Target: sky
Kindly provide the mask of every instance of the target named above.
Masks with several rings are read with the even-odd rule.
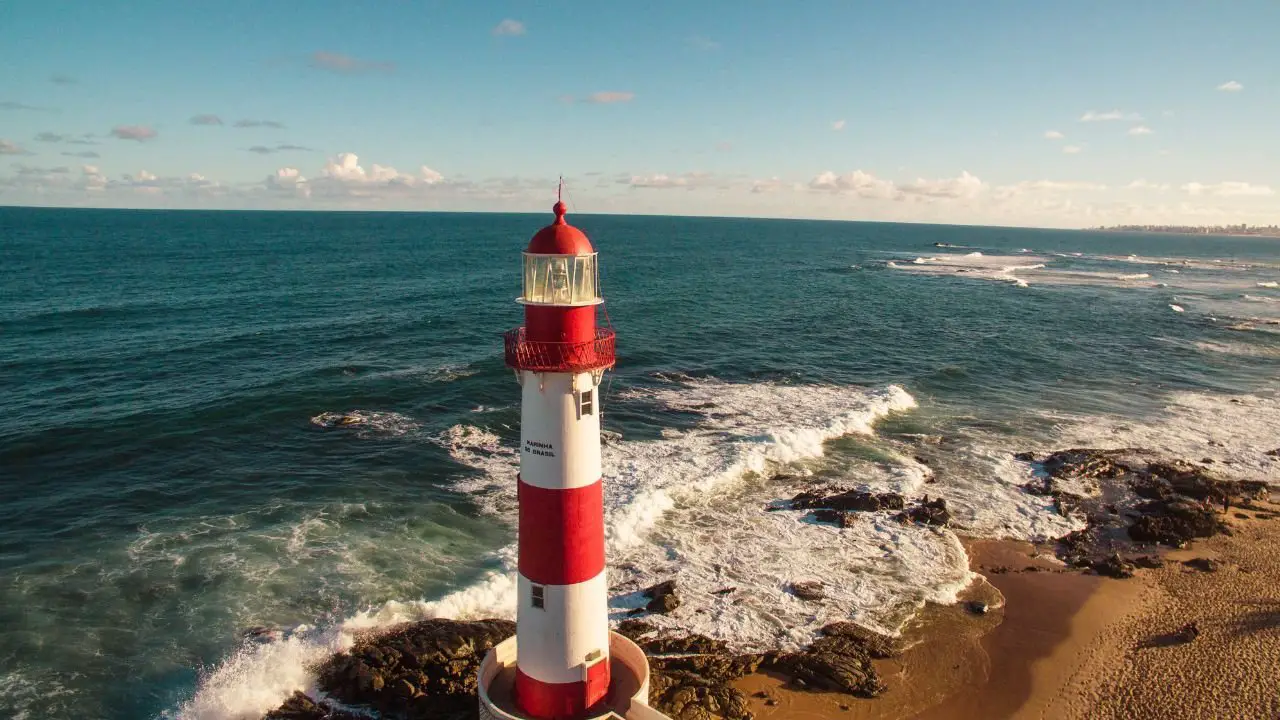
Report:
[[[554,200],[557,177],[563,174],[573,212],[818,218],[1061,227],[1125,224],[1280,224],[1280,2],[1172,0],[804,2],[430,2],[423,0],[314,0],[307,2],[220,0],[4,0],[0,10],[0,204],[113,207],[396,210],[542,211]]]

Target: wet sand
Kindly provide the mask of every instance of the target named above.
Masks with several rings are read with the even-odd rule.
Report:
[[[954,720],[1010,718],[1078,719],[1280,718],[1280,514],[1280,505],[1263,503],[1262,512],[1233,510],[1226,518],[1234,534],[1200,541],[1189,549],[1168,554],[1163,569],[1140,569],[1136,578],[1119,580],[1066,571],[1047,548],[1004,541],[967,541],[972,569],[984,575],[955,607],[928,606],[903,635],[912,646],[896,659],[874,661],[888,688],[882,696],[872,700],[785,688],[782,679],[763,674],[745,677],[736,685],[749,694],[756,718],[820,718]],[[1194,620],[1200,633],[1193,641],[1176,645],[1176,631]],[[1189,560],[1209,557],[1222,564],[1209,572],[1184,564]],[[986,614],[975,614],[966,603],[978,599],[991,605]]]

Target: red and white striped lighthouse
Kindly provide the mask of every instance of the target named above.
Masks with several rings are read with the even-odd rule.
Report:
[[[519,497],[519,560],[515,705],[522,714],[541,720],[574,720],[596,715],[608,698],[611,673],[600,438],[600,382],[604,372],[615,364],[615,336],[611,329],[596,327],[596,306],[602,304],[596,253],[585,234],[565,221],[565,204],[556,202],[554,223],[535,233],[523,257],[523,292],[518,300],[524,307],[526,325],[505,335],[505,362],[516,371],[522,390]]]

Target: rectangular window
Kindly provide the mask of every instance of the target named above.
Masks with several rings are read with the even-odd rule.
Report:
[[[538,609],[545,609],[545,590],[544,586],[538,585],[531,585],[531,607]]]
[[[594,390],[589,390],[579,394],[579,417],[594,414]]]

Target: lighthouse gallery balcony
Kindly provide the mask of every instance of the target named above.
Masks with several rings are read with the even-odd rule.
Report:
[[[615,365],[615,332],[608,328],[596,328],[594,340],[572,343],[529,340],[525,328],[521,327],[506,332],[504,336],[505,361],[507,366],[519,370],[542,372],[576,373],[609,368]]]

